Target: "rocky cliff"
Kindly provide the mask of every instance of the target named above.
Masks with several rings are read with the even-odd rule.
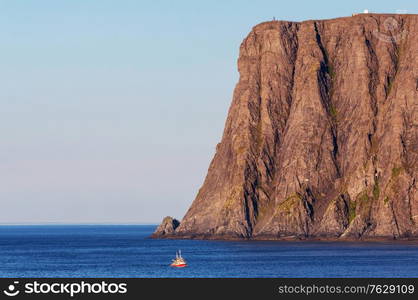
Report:
[[[296,22],[278,21],[266,22],[255,26],[240,46],[238,65],[240,78],[234,92],[222,139],[218,145],[203,185],[193,203],[178,227],[163,235],[156,233],[154,237],[231,239],[236,238],[271,239],[294,238],[395,238],[418,237],[418,15],[361,14],[356,16],[327,20]]]

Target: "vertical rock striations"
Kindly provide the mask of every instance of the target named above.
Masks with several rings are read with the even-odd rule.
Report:
[[[289,237],[306,238],[313,237],[336,238],[393,238],[418,237],[418,15],[392,15],[364,14],[351,17],[328,20],[297,22],[273,21],[256,25],[241,45],[238,66],[240,78],[235,89],[222,140],[210,165],[206,179],[195,200],[178,227],[164,236],[186,238],[216,238],[225,239],[240,238],[277,239]],[[155,237],[163,236],[156,231]]]

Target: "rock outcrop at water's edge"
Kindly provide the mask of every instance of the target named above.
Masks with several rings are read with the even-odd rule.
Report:
[[[178,227],[171,230],[157,230],[153,237],[229,239],[250,238],[254,239],[317,238],[335,239],[414,238],[418,236],[418,15],[361,14],[357,16],[328,20],[296,22],[276,21],[261,23],[254,28],[241,44],[238,65],[240,78],[234,92],[222,139],[218,145],[206,178],[194,201]]]
[[[170,235],[174,234],[175,230],[176,230],[180,223],[178,220],[169,216],[168,216],[164,218],[162,222],[155,231],[152,236],[153,237],[162,237],[166,235]]]

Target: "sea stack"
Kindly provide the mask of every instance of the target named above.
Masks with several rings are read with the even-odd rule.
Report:
[[[179,225],[180,224],[178,220],[169,216],[168,216],[164,218],[162,222],[155,231],[152,236],[153,237],[160,237],[174,234],[175,231]]]
[[[222,139],[218,145],[205,180],[194,201],[178,227],[170,226],[169,230],[157,230],[153,236],[159,238],[246,239],[322,238],[327,239],[391,239],[418,238],[418,15],[359,14],[354,16],[327,20],[312,20],[300,22],[276,21],[262,23],[254,27],[241,44],[238,65],[240,79],[235,88]]]

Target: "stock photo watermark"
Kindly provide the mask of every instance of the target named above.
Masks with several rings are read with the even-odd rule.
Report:
[[[387,17],[383,23],[383,25],[384,31],[376,30],[373,31],[373,35],[379,39],[379,40],[390,43],[393,42],[398,42],[405,38],[408,34],[408,32],[407,31],[402,29],[398,21],[393,17]]]

